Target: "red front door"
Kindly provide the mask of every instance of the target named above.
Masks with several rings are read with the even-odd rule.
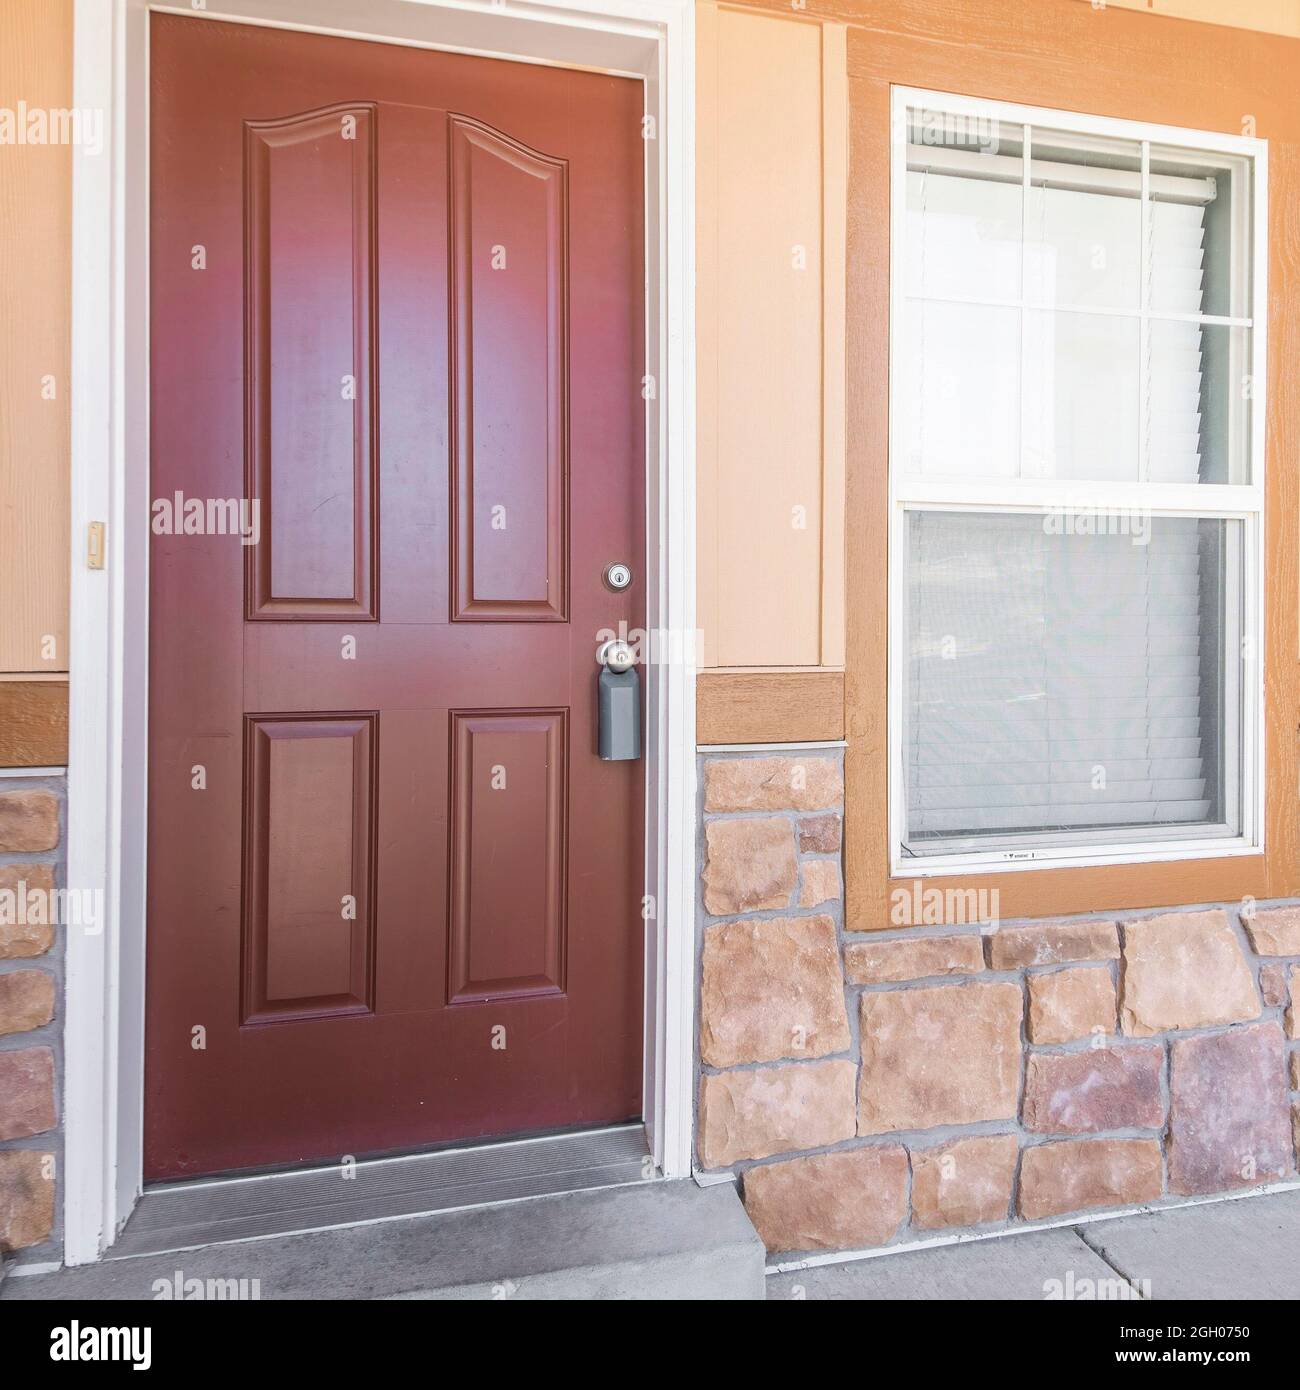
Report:
[[[543,1129],[621,1121],[641,1114],[643,764],[596,758],[596,648],[601,630],[644,626],[644,508],[642,88],[627,79],[189,18],[154,16],[151,66],[151,739],[145,1172],[151,1179],[354,1155]],[[630,588],[611,591],[602,576],[620,560],[635,572]]]

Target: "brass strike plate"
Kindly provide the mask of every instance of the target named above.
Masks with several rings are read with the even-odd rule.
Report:
[[[97,521],[89,523],[87,538],[87,568],[94,570],[101,570],[105,568],[105,552],[106,528],[105,523]]]

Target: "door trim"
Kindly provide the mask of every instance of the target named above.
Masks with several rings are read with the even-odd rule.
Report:
[[[109,1249],[141,1196],[144,1068],[144,982],[148,672],[148,13],[153,10],[598,71],[645,79],[647,117],[655,124],[646,141],[646,359],[655,387],[646,403],[648,630],[661,635],[658,660],[646,666],[646,886],[654,903],[645,961],[645,1123],[655,1164],[666,1178],[690,1176],[693,1131],[695,823],[694,12],[693,0],[204,0],[170,5],[143,0],[74,0],[74,106],[104,111],[106,140],[102,154],[73,147],[72,364],[72,533],[67,884],[104,895],[98,934],[72,930],[67,939],[63,1195],[65,1263],[95,1262]],[[91,521],[107,521],[107,568],[85,569],[81,541]]]

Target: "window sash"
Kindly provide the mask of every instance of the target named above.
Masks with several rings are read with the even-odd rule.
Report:
[[[1129,557],[1121,534],[1114,560],[1077,550],[1066,536],[1035,551],[1036,526],[1025,532],[1028,588],[994,586],[994,611],[969,610],[970,592],[915,591],[915,529],[907,520],[926,516],[1006,518],[1051,515],[1026,509],[908,507],[904,509],[905,654],[901,773],[916,803],[907,807],[901,853],[910,863],[979,852],[997,855],[1059,847],[1106,849],[1115,844],[1234,839],[1241,821],[1243,661],[1232,659],[1241,648],[1248,520],[1211,518],[1222,529],[1222,593],[1214,609],[1222,624],[1219,650],[1227,661],[1214,702],[1223,711],[1215,738],[1207,735],[1206,690],[1199,689],[1196,714],[1184,708],[1188,693],[1165,688],[1186,680],[1187,643],[1193,641],[1199,664],[1208,631],[1199,625],[1194,639],[1178,629],[1188,621],[1178,606],[1188,595],[1173,583],[1190,562],[1198,574],[1195,593],[1206,578],[1196,536],[1184,528],[1206,517],[1164,513],[1148,518],[1148,539]],[[1070,623],[1069,651],[1061,668],[1044,672],[1044,706],[1012,704],[989,710],[988,684],[1034,685],[1039,648],[1003,642],[991,669],[978,634],[1013,632],[1015,617],[1031,617],[1039,610],[1047,624],[1047,646],[1059,647]],[[1032,821],[1016,830],[1017,813],[1078,811],[1093,798],[1068,799],[1086,777],[1079,764],[1100,764],[1115,780],[1089,813],[1110,811],[1066,828]],[[952,634],[975,639],[950,672],[932,650],[918,654],[914,641],[954,604],[975,621],[975,630],[958,628]],[[1115,639],[1104,651],[1123,667],[1095,702],[1089,693],[1107,673],[1081,668],[1070,657],[1112,625]],[[1214,786],[1223,820],[1145,821],[1160,804],[1200,799]],[[983,763],[932,757],[955,738],[959,747],[1013,743],[1007,762],[990,769]],[[1057,563],[1096,588],[1105,605],[1073,620]],[[946,542],[984,557],[1008,528],[961,528]],[[1115,560],[1141,578],[1120,612],[1106,578]],[[1230,752],[1221,779],[1206,766],[1207,751],[1220,747]],[[1143,730],[1128,729],[1137,716],[1116,709],[1117,702],[1147,706]],[[966,816],[971,827],[938,835],[933,822]],[[943,695],[955,682],[976,701],[947,705]],[[980,819],[999,814],[1008,811],[1002,827],[981,829]],[[1006,800],[998,789],[1026,788],[1027,799]],[[1171,789],[1183,780],[1204,782],[1201,792]],[[1155,746],[1185,742],[1195,737],[1197,750]],[[1087,753],[1071,745],[1079,738],[1095,740]],[[1141,750],[1098,746],[1108,744],[1146,744]],[[1160,526],[1162,520],[1181,524],[1177,533]],[[967,799],[987,790],[987,805]],[[1194,717],[1198,730],[1158,726],[1186,725]]]
[[[903,877],[1234,857],[1261,854],[1264,847],[1264,539],[1262,510],[1155,507],[1150,515],[1242,521],[1241,626],[1244,647],[1236,681],[1240,694],[1232,710],[1238,726],[1229,734],[1237,743],[1240,766],[1240,834],[1233,835],[1216,826],[1134,829],[1125,839],[1112,842],[1084,840],[1078,832],[1028,832],[1013,846],[981,850],[969,836],[953,841],[953,850],[914,857],[903,851],[907,830],[904,770],[909,668],[907,606],[907,527],[909,512],[965,510],[980,513],[1047,513],[1050,506],[980,504],[962,507],[924,501],[896,502],[891,506],[889,544],[888,716],[890,759],[889,798],[891,873]],[[1194,485],[1202,500],[1208,489]]]
[[[1222,403],[1228,415],[1227,436],[1231,447],[1244,427],[1243,406],[1231,384],[1246,377],[1253,349],[1255,315],[1215,315],[1202,312],[1176,312],[1152,306],[1149,264],[1157,249],[1153,216],[1153,179],[1162,188],[1164,176],[1151,174],[1152,145],[1168,154],[1168,147],[1132,131],[1123,137],[1140,149],[1140,172],[1112,176],[1136,183],[1140,214],[1135,253],[1139,302],[1122,306],[1079,305],[1065,302],[1046,302],[1028,292],[1031,254],[1030,222],[1034,181],[1034,123],[1007,118],[1006,125],[1019,126],[1021,152],[1012,162],[1019,168],[1020,198],[1018,252],[1019,295],[1005,296],[924,293],[906,286],[911,275],[899,275],[903,262],[915,249],[900,238],[901,256],[891,258],[895,315],[915,312],[915,306],[929,303],[1015,311],[1018,367],[1015,472],[1020,477],[1027,471],[1026,412],[1030,404],[1032,363],[1026,349],[1032,315],[1071,316],[1120,319],[1137,325],[1136,399],[1134,452],[1138,482],[1147,482],[1151,475],[1151,442],[1155,413],[1151,352],[1153,323],[1188,323],[1211,329],[1244,330],[1247,334],[1244,350],[1239,332],[1230,333],[1227,346],[1230,360]],[[1232,174],[1231,213],[1236,225],[1231,238],[1228,282],[1235,287],[1248,282],[1251,250],[1241,224],[1250,216],[1250,199],[1244,196],[1246,181]],[[915,173],[914,145],[906,139],[908,106],[896,113],[895,131],[904,130],[903,140],[895,139],[893,152],[895,192],[908,203],[897,187]],[[1056,120],[1055,133],[1075,134],[1068,121]],[[998,159],[968,153],[963,156],[968,163]],[[996,104],[989,104],[987,115],[1002,124]],[[1247,447],[1241,461],[1249,467],[1251,454]],[[955,152],[934,147],[948,159]],[[1191,183],[1195,181],[1180,178],[1164,182]],[[1200,151],[1189,151],[1188,158],[1195,160]],[[1005,170],[1000,178],[983,182],[1007,181]],[[1052,131],[1040,132],[1050,141]]]

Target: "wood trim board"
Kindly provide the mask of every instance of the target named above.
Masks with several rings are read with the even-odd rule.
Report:
[[[844,674],[841,670],[701,671],[697,680],[697,741],[699,745],[834,741],[844,737]]]
[[[47,680],[28,681],[0,681],[0,767],[53,767],[66,765],[68,756],[68,683]]]

